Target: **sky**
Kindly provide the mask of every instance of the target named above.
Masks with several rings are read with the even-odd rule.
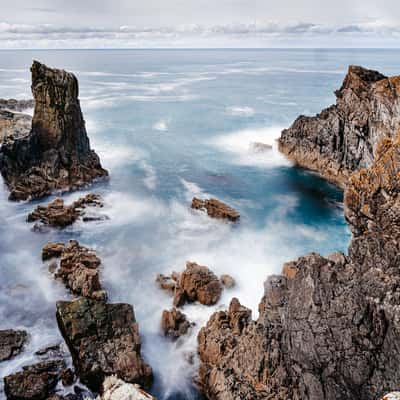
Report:
[[[0,48],[145,48],[238,47],[400,47],[400,0],[205,0],[34,0],[0,0]]]

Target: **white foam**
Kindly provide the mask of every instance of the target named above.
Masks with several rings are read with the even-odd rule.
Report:
[[[157,122],[153,124],[152,128],[155,130],[164,132],[168,130],[168,123],[167,121],[162,119]]]
[[[235,106],[237,107],[227,107],[226,110],[227,113],[233,116],[248,117],[254,115],[255,112],[253,108],[245,106],[243,107]]]

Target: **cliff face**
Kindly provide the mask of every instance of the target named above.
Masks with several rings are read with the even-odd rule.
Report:
[[[284,130],[279,141],[279,149],[289,158],[301,166],[317,172],[328,180],[344,188],[349,177],[353,171],[371,166],[379,140],[383,137],[392,137],[400,125],[400,77],[388,78],[376,71],[369,70],[356,66],[350,66],[341,88],[335,93],[337,98],[336,104],[324,110],[316,116],[312,117],[300,116],[289,129]]]
[[[201,364],[197,383],[207,398],[222,400],[238,399],[303,400],[352,400],[357,399],[374,400],[386,393],[398,389],[400,380],[400,275],[400,134],[395,135],[388,129],[397,123],[382,120],[382,139],[373,146],[375,159],[368,169],[361,169],[349,179],[345,193],[345,215],[353,233],[347,256],[337,253],[324,257],[313,253],[284,265],[282,276],[271,276],[265,284],[265,293],[259,307],[260,314],[257,321],[250,321],[248,310],[233,300],[228,311],[215,313],[198,335]],[[390,80],[371,83],[375,88],[388,85]],[[369,164],[369,152],[358,163]],[[353,118],[363,118],[355,110]],[[349,83],[345,80],[344,87]]]
[[[78,97],[78,82],[74,75],[63,70],[51,69],[38,62],[34,61],[31,68],[32,76],[32,91],[35,102],[35,109],[30,133],[25,138],[9,138],[3,144],[0,150],[0,169],[4,179],[10,190],[10,199],[19,200],[41,197],[57,190],[66,191],[79,187],[91,182],[97,178],[107,176],[107,171],[102,168],[98,156],[90,147],[89,140],[87,135]]]

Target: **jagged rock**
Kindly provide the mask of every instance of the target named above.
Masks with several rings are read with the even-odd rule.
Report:
[[[386,393],[398,389],[400,380],[400,272],[398,255],[400,251],[400,135],[392,139],[383,139],[375,150],[376,160],[370,168],[356,173],[350,178],[345,194],[345,213],[353,233],[347,257],[337,252],[328,258],[312,253],[286,265],[284,275],[270,277],[265,284],[265,293],[259,307],[260,316],[256,322],[245,318],[238,328],[233,328],[231,310],[214,314],[199,335],[199,351],[201,362],[197,383],[208,399],[269,399],[273,400],[296,399],[302,400],[331,399],[352,400],[356,399],[373,400],[380,398]]]
[[[22,351],[23,347],[27,340],[27,332],[20,330],[14,330],[8,329],[10,330],[0,330],[0,362],[7,360],[17,355]]]
[[[33,99],[27,100],[5,99],[0,99],[0,110],[6,110],[10,111],[21,112],[25,110],[34,108],[35,103]]]
[[[30,134],[21,138],[7,138],[0,149],[0,170],[6,183],[10,190],[10,200],[23,200],[42,197],[56,191],[69,191],[85,185],[96,179],[105,177],[109,174],[102,168],[97,154],[91,150],[78,98],[78,81],[74,75],[63,70],[51,69],[34,60],[31,68],[32,76],[32,91],[35,102],[35,109]]]
[[[173,294],[177,285],[177,281],[172,278],[173,277],[162,275],[164,274],[157,274],[156,281],[157,284],[159,288],[166,291],[171,294]]]
[[[143,360],[141,356],[141,343],[137,324],[132,306],[128,304],[109,304],[84,298],[73,301],[57,301],[57,320],[61,332],[71,353],[76,372],[82,382],[86,384],[92,391],[99,391],[106,376],[114,374],[127,382],[140,384],[145,386],[149,385],[152,379],[152,370]]]
[[[65,364],[63,360],[55,360],[47,362],[39,363],[34,365],[23,367],[23,371],[4,377],[4,390],[8,400],[46,400],[53,394],[54,394],[62,372],[65,367]]]
[[[186,262],[186,269],[180,276],[179,282],[175,289],[173,302],[175,307],[179,307],[183,305],[187,302],[193,302],[197,301],[202,304],[207,305],[212,305],[217,303],[220,298],[222,291],[222,285],[217,277],[208,267],[199,265],[192,262]]]
[[[25,114],[12,112],[10,111],[0,109],[0,146],[4,140],[9,137],[15,139],[23,137],[29,134],[31,127],[31,123],[32,119],[31,116]]]
[[[326,179],[343,187],[353,171],[371,166],[379,140],[385,137],[392,138],[400,125],[400,77],[388,78],[378,72],[351,65],[341,88],[336,93],[337,100],[336,105],[329,107],[314,117],[299,116],[289,129],[284,130],[279,141],[279,149],[289,158],[301,166],[317,172]]]
[[[201,210],[206,210],[208,215],[213,218],[224,219],[235,222],[240,219],[240,214],[235,210],[229,206],[219,200],[213,199],[202,200],[195,197],[192,200],[191,208]]]
[[[68,206],[64,205],[63,199],[59,198],[55,199],[46,206],[42,205],[37,206],[34,211],[29,214],[27,218],[27,222],[31,222],[40,221],[35,224],[34,230],[40,230],[42,226],[47,226],[63,228],[74,223],[79,217],[85,222],[95,220],[94,216],[88,219],[84,217],[86,207],[103,207],[103,203],[102,198],[98,195],[90,193],[74,202]],[[105,215],[98,215],[96,220],[104,219]]]
[[[138,387],[138,385],[134,385],[123,381],[114,376],[111,376],[106,378],[103,385],[102,394],[96,398],[99,400],[156,400],[156,399]]]
[[[82,296],[96,300],[106,300],[107,296],[106,292],[102,289],[99,278],[99,268],[101,261],[96,255],[94,251],[82,246],[76,240],[70,240],[67,245],[60,243],[49,243],[42,248],[42,259],[47,260],[56,257],[60,258],[59,268],[55,270],[55,278],[61,280],[70,291],[78,296]]]
[[[227,274],[223,274],[222,276],[221,274],[220,280],[223,286],[229,289],[229,288],[233,288],[236,284],[234,278]]]
[[[192,325],[187,319],[187,316],[175,308],[170,309],[172,310],[164,310],[162,314],[161,326],[163,334],[173,339],[177,339],[181,336],[186,334]]]
[[[260,142],[254,142],[250,144],[250,151],[257,153],[264,153],[264,152],[272,150],[272,145]]]

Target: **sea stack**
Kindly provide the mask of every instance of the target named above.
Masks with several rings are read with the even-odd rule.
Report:
[[[337,100],[335,105],[330,106],[314,117],[302,116],[298,117],[290,128],[283,131],[278,142],[280,151],[297,164],[302,167],[315,171],[329,181],[343,188],[345,187],[351,173],[362,168],[367,168],[372,165],[378,143],[384,137],[392,138],[394,134],[400,126],[400,76],[388,78],[379,72],[351,65],[340,89],[335,92]]]
[[[91,149],[82,114],[78,97],[79,92],[77,78],[72,74],[63,70],[52,69],[34,60],[31,68],[32,78],[32,91],[35,103],[34,114],[30,134],[20,138],[8,137],[0,149],[0,171],[10,191],[10,200],[23,200],[39,198],[57,191],[70,191],[92,182],[97,179],[107,177],[108,173],[101,165],[99,158],[95,152]]]

